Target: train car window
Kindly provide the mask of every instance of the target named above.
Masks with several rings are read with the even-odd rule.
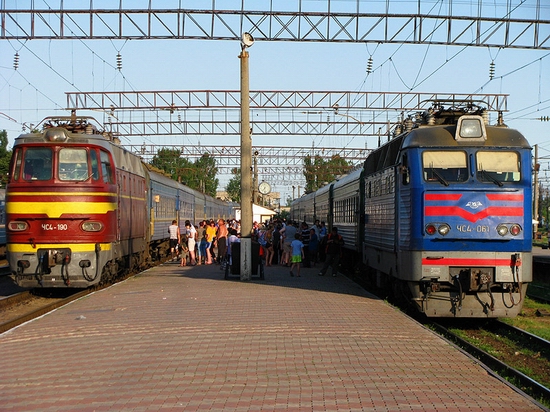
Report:
[[[500,185],[506,182],[518,182],[521,180],[520,165],[520,161],[518,153],[509,151],[479,151],[476,153],[477,175],[478,180],[485,182],[491,182]]]
[[[467,156],[465,152],[459,151],[424,151],[422,155],[423,167],[423,176],[426,181],[438,183],[447,186],[451,183],[462,182],[466,181],[468,179]]]
[[[92,170],[92,179],[95,181],[99,180],[100,173],[99,170],[99,164],[97,156],[97,152],[93,149],[90,153],[91,162]]]
[[[109,154],[107,152],[101,151],[100,154],[101,164],[101,168],[103,180],[106,183],[114,183],[112,166],[110,160]]]
[[[23,175],[23,179],[29,181],[40,180],[38,181],[50,180],[52,176],[52,150],[48,148],[27,148],[24,154],[23,165],[24,163]]]
[[[64,148],[59,150],[58,159],[58,176],[61,181],[83,181],[88,179],[90,174],[89,171],[87,150],[84,148]]]

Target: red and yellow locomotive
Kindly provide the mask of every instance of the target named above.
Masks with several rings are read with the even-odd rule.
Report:
[[[149,225],[147,200],[149,174],[139,158],[113,142],[108,135],[99,132],[92,118],[74,116],[70,117],[47,118],[40,132],[21,135],[15,141],[6,198],[9,263],[18,284],[25,287],[86,287],[118,274],[122,269],[144,264],[149,255]]]

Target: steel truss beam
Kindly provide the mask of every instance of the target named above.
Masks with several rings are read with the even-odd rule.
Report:
[[[253,135],[272,135],[375,136],[386,133],[402,114],[423,111],[437,104],[447,107],[455,103],[469,104],[484,107],[490,112],[507,112],[507,94],[476,94],[392,92],[306,91],[252,91],[250,101]],[[225,91],[197,90],[193,91],[66,92],[68,110],[98,110],[110,113],[107,122],[112,132],[120,136],[219,135],[240,135],[240,91]]]
[[[446,103],[450,101],[480,103],[490,111],[507,111],[507,94],[470,94],[448,93],[386,92],[328,91],[258,91],[250,91],[250,109],[339,109],[388,110],[411,111],[430,107],[430,102],[437,101]],[[199,109],[203,108],[216,109],[240,109],[240,90],[187,90],[185,91],[133,91],[111,92],[66,92],[67,104],[68,109],[126,110],[147,109],[164,110]]]
[[[387,121],[358,121],[337,118],[337,116],[331,116],[328,120],[325,114],[325,119],[320,116],[318,120],[313,120],[310,116],[309,120],[281,120],[265,121],[251,120],[252,134],[258,136],[375,136],[387,133],[392,124]],[[109,130],[118,136],[132,137],[147,136],[207,136],[240,135],[240,120],[211,120],[201,119],[197,120],[181,119],[165,120],[153,119],[145,121],[116,121],[111,118],[108,122]],[[252,120],[255,116],[252,111]]]
[[[111,8],[93,8],[93,0],[80,8],[65,9],[61,0],[59,9],[37,8],[32,1],[29,8],[7,8],[4,0],[0,12],[0,38],[25,40],[32,39],[189,39],[238,40],[244,31],[250,32],[257,40],[272,41],[335,42],[369,42],[499,47],[533,49],[550,49],[550,20],[541,19],[541,1],[527,0],[515,6],[509,1],[496,5],[484,5],[480,0],[476,11],[458,1],[446,0],[444,10],[430,2],[411,1],[399,2],[378,2],[325,0],[320,2],[269,0],[250,2],[258,10],[245,6],[246,1],[225,1],[223,5],[234,9],[217,10],[215,0],[211,2],[211,8],[183,9],[180,1],[167,7],[166,2],[158,2],[163,8],[155,8],[151,0],[148,7],[128,9],[119,2]]]
[[[261,181],[265,180],[274,185],[305,185],[303,161],[306,156],[314,157],[318,156],[324,160],[330,160],[333,156],[338,156],[350,162],[355,166],[362,164],[370,150],[353,148],[337,148],[287,147],[253,146],[253,153],[254,163],[258,168],[257,173]],[[144,145],[125,145],[130,151],[140,155],[144,161],[148,162],[162,149],[179,150],[182,157],[194,162],[206,153],[216,159],[216,166],[220,175],[231,175],[233,170],[240,167],[240,146],[166,145]]]

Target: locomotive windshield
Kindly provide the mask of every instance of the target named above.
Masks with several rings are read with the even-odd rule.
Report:
[[[60,181],[75,182],[89,181],[90,177],[94,181],[101,180],[106,183],[114,183],[113,167],[108,153],[103,150],[91,149],[80,147],[61,148],[27,147],[28,148],[19,147],[15,149],[12,180],[17,181],[48,181],[55,175]]]
[[[425,151],[423,154],[423,175],[425,180],[429,182],[438,182],[446,186],[450,183],[457,182],[462,182],[466,181],[468,177],[467,160],[467,156],[465,152],[459,151]]]
[[[28,148],[25,153],[24,160],[23,157],[23,152],[20,150],[16,151],[15,160],[14,178],[17,179],[21,176],[23,180],[49,180],[52,176],[52,150],[48,148]]]
[[[521,177],[520,170],[520,162],[518,153],[511,152],[480,151],[476,153],[477,171],[478,180],[485,182],[492,182],[498,185],[504,182],[519,182]]]
[[[59,169],[58,171],[60,180],[85,180],[89,177],[87,153],[86,149],[68,148],[59,150]]]

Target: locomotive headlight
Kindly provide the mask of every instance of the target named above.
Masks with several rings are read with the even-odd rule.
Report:
[[[520,225],[516,224],[512,224],[510,228],[510,233],[514,236],[515,236],[519,235],[522,229],[521,229]]]
[[[486,140],[486,131],[484,122],[482,117],[477,115],[464,115],[459,118],[457,125],[455,136],[455,140],[460,141],[472,142],[475,141]]]
[[[481,121],[478,119],[466,119],[461,123],[460,136],[464,138],[479,138],[482,136]]]
[[[445,223],[428,223],[430,224],[426,225],[425,230],[426,234],[430,235],[434,235],[438,233],[442,236],[443,236],[447,235],[450,231],[451,230],[449,225]]]
[[[447,235],[450,231],[450,226],[447,224],[441,224],[438,228],[438,230],[439,234],[443,236]]]
[[[66,141],[68,137],[67,137],[65,129],[56,127],[50,129],[45,132],[44,138],[46,141],[53,142],[62,142]]]
[[[82,230],[88,232],[98,232],[102,230],[104,225],[100,222],[94,221],[86,221],[88,222],[83,222],[81,225]]]
[[[497,232],[500,236],[504,236],[508,233],[508,229],[506,225],[502,224],[501,224],[497,226]]]
[[[12,221],[8,223],[8,227],[10,231],[14,231],[16,232],[20,231],[24,231],[28,229],[28,225],[26,222],[20,221]]]

